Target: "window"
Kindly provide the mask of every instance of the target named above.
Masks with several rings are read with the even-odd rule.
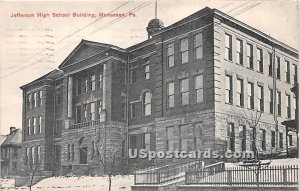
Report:
[[[42,92],[42,90],[39,90],[38,93],[39,96],[38,101],[38,105],[41,106],[42,106],[42,102],[43,98],[42,95],[43,97]]]
[[[32,94],[28,94],[27,97],[27,107],[28,109],[32,109]]]
[[[127,84],[127,70],[128,69],[124,68],[121,70],[123,71],[122,80],[122,84]]]
[[[298,80],[297,79],[297,66],[295,65],[293,65],[293,71],[294,69],[293,78],[293,84],[296,84]]]
[[[286,82],[290,83],[290,62],[289,61],[285,61],[286,63],[285,72]]]
[[[67,150],[68,158],[68,162],[71,158],[71,146],[72,145],[68,144]]]
[[[199,102],[203,102],[203,75],[198,75],[196,76],[195,77],[195,86],[196,98],[196,102],[199,103]]]
[[[279,148],[283,149],[283,133],[281,132],[279,132]]]
[[[173,67],[174,65],[174,44],[172,43],[173,44],[169,44],[167,48],[167,52],[168,62],[168,67]]]
[[[237,79],[237,105],[240,106],[244,106],[244,93],[243,80],[241,79]]]
[[[88,111],[87,104],[83,104],[83,122],[86,122],[88,119]]]
[[[142,148],[148,150],[146,151],[150,151],[150,133],[143,133],[142,136]]]
[[[33,94],[33,108],[36,108],[37,106],[37,94],[35,91]]]
[[[271,145],[274,149],[275,145],[275,131],[271,131]]]
[[[26,153],[25,163],[28,164],[30,159],[29,160],[30,152],[30,148],[27,147],[25,150],[27,151],[25,151]]]
[[[148,64],[144,66],[144,76],[146,80],[149,79],[150,79],[150,64]],[[148,60],[147,62],[149,62]]]
[[[37,151],[37,163],[40,163],[41,161],[41,147],[39,146],[36,147]]]
[[[182,39],[180,43],[181,60],[182,65],[183,64],[188,62],[188,39]]]
[[[277,79],[281,79],[280,65],[280,57],[277,57],[277,62],[276,63],[277,67],[276,72],[277,70],[276,75]]]
[[[239,132],[240,146],[240,150],[242,151],[246,151],[246,134],[247,136],[246,131],[246,126],[242,125],[240,126],[239,127]]]
[[[100,72],[98,78],[99,78],[98,81],[98,88],[101,89],[103,88],[103,76],[102,72]],[[125,71],[126,71],[126,70],[125,69]]]
[[[84,77],[83,80],[82,89],[82,93],[86,93],[88,89],[88,81],[87,77]]]
[[[121,112],[121,118],[125,120],[126,120],[127,116],[127,97],[126,96],[122,96],[121,105],[121,110],[122,114]]]
[[[235,151],[235,132],[234,125],[233,123],[229,123],[227,127],[227,150],[231,151]]]
[[[33,119],[33,134],[37,134],[37,122],[35,116]]]
[[[12,162],[12,171],[14,174],[17,170],[17,162]]]
[[[181,126],[180,127],[180,150],[183,151],[187,151],[189,150],[188,145],[188,140],[189,130],[189,126],[187,125],[183,125]]]
[[[270,114],[273,114],[274,110],[273,112],[274,108],[273,93],[273,90],[271,89],[269,89],[269,104]]]
[[[247,67],[251,69],[253,69],[253,45],[249,44],[247,44]]]
[[[179,133],[177,128],[171,127],[167,127],[167,150],[170,151],[178,150],[179,148]]]
[[[132,84],[136,82],[137,80],[137,68],[135,67],[136,68],[131,68],[130,71],[130,83]]]
[[[273,76],[273,54],[271,53],[269,53],[269,68],[268,66],[269,70],[269,76]]]
[[[38,121],[38,133],[41,133],[42,129],[42,116],[39,116]]]
[[[129,142],[129,147],[132,149],[136,149],[137,147],[137,136],[135,135],[131,135],[129,136],[129,140],[130,144]]]
[[[286,94],[286,110],[287,118],[291,118],[291,96]]]
[[[231,104],[232,104],[233,101],[232,96],[232,90],[233,92],[232,87],[232,76],[226,75],[225,84],[226,82],[225,86],[226,90],[225,91],[225,102]]]
[[[250,109],[254,109],[254,84],[250,82],[248,82],[248,108]]]
[[[100,117],[102,109],[102,100],[98,100],[97,103],[97,116],[98,114],[97,119],[100,119]]]
[[[1,150],[2,154],[2,156],[1,154],[2,158],[6,158],[7,150],[6,148],[2,148],[2,152]]]
[[[296,119],[297,115],[296,111],[297,105],[296,97],[294,94],[293,99],[294,113],[294,119]]]
[[[95,102],[91,103],[90,104],[90,120],[93,120],[91,121],[95,120],[95,108],[96,110],[95,106]]]
[[[263,73],[263,53],[262,49],[258,48],[257,49],[257,71]]]
[[[14,147],[13,148],[12,152],[13,151],[12,157],[13,156],[15,158],[19,157],[18,156],[18,148]]]
[[[237,39],[236,44],[236,50],[237,64],[242,65],[243,65],[243,41],[239,39]]]
[[[146,92],[145,94],[144,92],[143,101],[143,112],[144,116],[150,116],[151,114],[151,97],[152,97],[150,92]]]
[[[36,164],[36,148],[35,147],[31,147],[31,160],[32,164]]]
[[[62,120],[61,119],[57,119],[59,120],[56,120],[55,128],[54,131],[55,137],[60,137],[61,135],[62,124]]]
[[[30,117],[27,121],[27,132],[29,136],[31,133],[31,120]]]
[[[175,95],[174,90],[174,82],[171,82],[167,83],[167,108],[173,108],[175,106],[175,102],[174,95]]]
[[[96,75],[94,74],[93,73],[90,77],[90,87],[91,91],[94,91],[96,88]]]
[[[56,164],[59,164],[60,163],[61,149],[59,145],[55,145],[54,148],[54,155],[55,159],[54,159]]]
[[[258,86],[258,111],[264,111],[264,90],[263,86],[259,85]]]
[[[281,91],[280,93],[277,89],[277,98],[276,96],[277,100],[277,115],[281,116]]]
[[[193,149],[198,150],[202,150],[204,149],[203,138],[203,125],[200,121],[200,123],[196,123],[194,127],[194,140],[195,148]]]
[[[195,59],[202,59],[203,57],[203,38],[202,33],[198,33],[200,34],[195,35],[194,39],[195,49]]]
[[[289,146],[293,146],[293,142],[292,135],[288,135]]]
[[[61,104],[62,102],[62,87],[58,87],[60,88],[56,88],[55,97],[56,95],[55,100],[57,105]]]
[[[231,61],[232,61],[232,36],[228,34],[225,34],[225,59]]]
[[[262,150],[266,150],[266,130],[262,129],[260,130],[261,140],[261,146]]]
[[[136,118],[136,103],[131,103],[130,105],[131,117],[132,119]]]
[[[82,93],[82,83],[81,79],[77,79],[76,87],[77,91],[76,91],[78,95]]]
[[[189,104],[189,79],[187,78],[183,79],[182,79],[178,82],[180,82],[180,101],[181,105],[185,105]]]
[[[95,155],[96,151],[95,153],[96,147],[95,141],[92,141],[92,150],[91,148],[92,152],[92,156],[96,156]]]
[[[71,144],[71,159],[73,162],[74,158],[74,153],[75,149],[74,148],[74,144]]]
[[[81,123],[81,106],[79,105],[80,106],[76,106],[76,123]]]

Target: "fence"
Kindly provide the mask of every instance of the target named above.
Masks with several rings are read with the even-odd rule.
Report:
[[[186,172],[186,176],[185,180],[187,185],[193,184],[210,185],[257,185],[257,180],[256,175],[254,172],[254,167],[238,167],[234,168],[229,168],[223,171],[214,171],[204,169],[199,171],[192,171]],[[263,167],[259,172],[259,179],[258,181],[259,185],[298,185],[298,166],[294,165],[283,165],[281,166],[273,166]]]
[[[187,170],[195,170],[201,168],[202,168],[203,162],[201,161],[188,161],[190,162],[186,162],[177,164],[167,165],[162,167],[150,169],[149,171],[136,172],[134,176],[134,181],[136,185],[141,184],[160,184],[172,181],[177,180],[184,177]]]

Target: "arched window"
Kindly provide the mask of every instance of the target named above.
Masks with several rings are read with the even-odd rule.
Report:
[[[143,112],[144,116],[150,116],[151,114],[151,93],[149,92],[145,92],[143,96]]]

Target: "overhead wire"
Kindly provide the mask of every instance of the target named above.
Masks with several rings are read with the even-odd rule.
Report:
[[[36,56],[42,53],[46,50],[62,42],[68,38],[81,31],[95,23],[104,18],[105,17],[101,17],[86,25],[72,33],[68,35],[62,39],[57,42],[54,43],[35,54],[33,55],[25,61],[22,63],[26,63]],[[27,65],[13,72],[7,74],[3,76],[0,76],[0,78],[4,78],[16,73],[34,65],[38,63],[34,63],[32,64]],[[129,3],[129,1],[126,2],[109,12],[110,13],[111,13],[119,9]]]

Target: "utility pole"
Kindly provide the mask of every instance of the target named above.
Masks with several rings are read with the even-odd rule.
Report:
[[[276,44],[272,43],[272,61],[273,79],[273,95],[274,105],[273,103],[274,113],[275,129],[275,148],[277,151],[278,145],[278,121],[277,116],[278,112],[277,103],[277,80],[276,82],[277,77],[276,58],[276,54],[275,56],[276,51],[275,49],[275,45]]]

